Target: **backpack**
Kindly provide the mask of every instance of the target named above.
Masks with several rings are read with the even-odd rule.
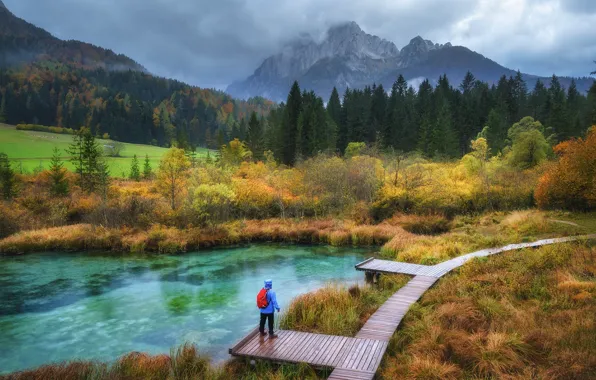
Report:
[[[260,309],[266,308],[269,304],[269,301],[267,296],[268,292],[268,290],[264,288],[262,288],[259,292],[257,296],[257,307]]]

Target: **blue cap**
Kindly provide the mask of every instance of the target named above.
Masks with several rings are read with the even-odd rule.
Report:
[[[272,280],[269,279],[267,280],[264,281],[265,288],[272,288]]]

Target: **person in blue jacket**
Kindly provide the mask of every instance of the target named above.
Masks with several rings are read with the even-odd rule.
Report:
[[[267,295],[268,305],[264,308],[260,308],[260,322],[259,329],[262,336],[265,336],[266,334],[264,329],[266,320],[268,321],[269,337],[272,338],[277,338],[277,336],[274,332],[274,311],[281,312],[277,301],[275,292],[272,289],[272,280],[265,280],[264,284],[267,291]]]

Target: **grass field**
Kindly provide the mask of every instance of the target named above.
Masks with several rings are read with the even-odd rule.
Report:
[[[72,140],[73,136],[43,132],[18,130],[13,126],[0,123],[0,153],[6,153],[13,164],[14,169],[20,173],[30,173],[39,167],[48,168],[54,147],[60,148],[64,161],[68,161],[66,150]],[[146,145],[125,143],[125,149],[121,152],[122,157],[108,159],[112,176],[123,177],[128,175],[132,158],[136,154],[139,158],[141,169],[145,155],[149,156],[153,170],[157,169],[161,156],[166,152],[167,148]],[[197,157],[205,156],[208,150],[201,148],[197,148]],[[99,146],[110,144],[108,140],[97,139]],[[65,167],[72,169],[70,162],[66,162]]]

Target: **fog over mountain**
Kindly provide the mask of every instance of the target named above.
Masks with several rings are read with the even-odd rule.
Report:
[[[391,42],[401,49],[417,34],[436,43],[464,46],[511,69],[547,77],[553,74],[583,76],[594,70],[592,60],[596,58],[596,41],[593,27],[596,23],[596,2],[592,0],[429,0],[389,2],[382,0],[357,1],[321,0],[281,0],[274,2],[262,0],[222,0],[215,2],[184,0],[102,0],[1,0],[13,13],[63,39],[86,41],[129,56],[155,74],[180,79],[192,84],[223,89],[232,82],[246,79],[268,57],[278,54],[282,48],[302,33],[307,33],[320,41],[329,28],[342,22],[353,20],[369,34]]]
[[[335,86],[342,94],[348,88],[362,88],[373,83],[381,84],[388,90],[400,74],[415,87],[426,78],[434,82],[442,75],[446,74],[455,87],[462,81],[468,71],[472,72],[477,79],[490,83],[496,84],[502,75],[515,76],[517,71],[506,68],[474,51],[462,46],[454,46],[450,43],[438,44],[418,36],[412,38],[408,44],[400,49],[392,42],[367,33],[361,29],[357,23],[353,21],[339,24],[330,28],[323,39],[317,39],[303,34],[282,48],[280,52],[266,59],[247,80],[234,82],[227,88],[227,92],[236,97],[245,98],[260,96],[278,101],[284,101],[293,82],[297,80],[303,90],[313,90],[326,100]],[[581,78],[576,80],[579,91],[587,91],[593,83],[592,78]],[[533,86],[538,78],[548,84],[550,78],[526,74],[522,74],[529,86]],[[561,83],[567,87],[571,82],[571,78],[561,77]]]

